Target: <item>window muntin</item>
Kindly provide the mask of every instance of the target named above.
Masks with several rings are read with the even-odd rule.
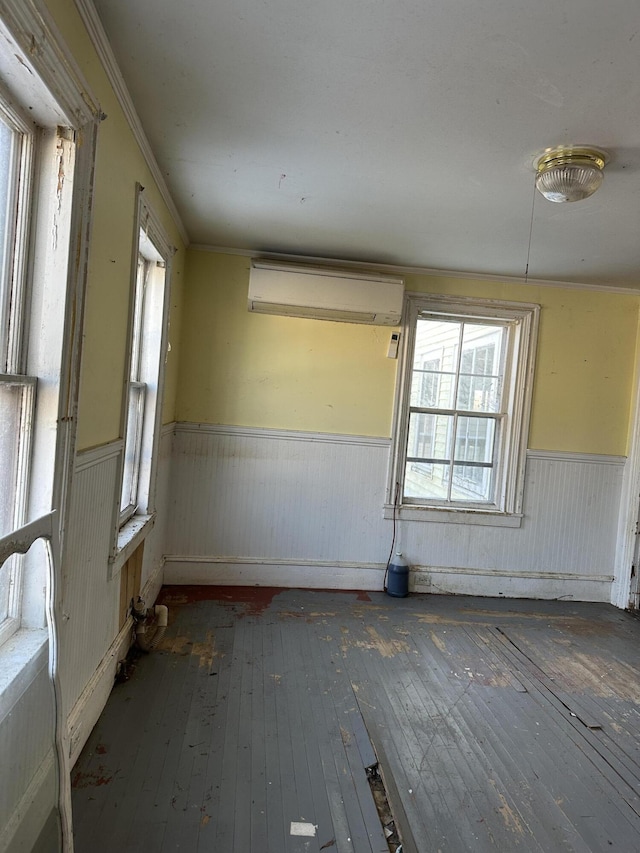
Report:
[[[520,512],[538,306],[425,296],[410,294],[407,299],[403,353],[396,404],[392,471],[387,500],[414,509],[449,509],[496,513]]]

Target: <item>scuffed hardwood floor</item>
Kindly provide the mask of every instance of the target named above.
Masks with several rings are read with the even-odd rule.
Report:
[[[390,848],[367,780],[377,764],[406,853],[453,853],[459,851],[640,851],[640,620],[607,605],[418,595],[400,600],[377,593],[211,587],[166,587],[161,600],[170,607],[170,626],[159,650],[139,659],[128,682],[117,685],[72,774],[76,853],[108,851],[214,851],[218,853],[272,853],[310,851],[385,853]]]

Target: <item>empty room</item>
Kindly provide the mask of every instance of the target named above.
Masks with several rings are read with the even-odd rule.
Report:
[[[640,850],[639,520],[640,516],[640,153],[640,13],[633,2],[499,2],[245,0],[0,0],[0,359],[0,851],[232,851],[236,853]]]

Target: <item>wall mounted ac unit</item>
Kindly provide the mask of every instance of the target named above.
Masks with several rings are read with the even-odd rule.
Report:
[[[401,277],[381,276],[348,270],[292,265],[268,261],[254,260],[252,264],[250,274],[248,304],[248,311],[289,316],[378,325],[398,325],[401,319],[404,288],[404,281]]]

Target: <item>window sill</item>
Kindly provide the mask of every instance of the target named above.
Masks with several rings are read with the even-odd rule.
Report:
[[[145,515],[135,515],[125,523],[119,531],[118,535],[115,555],[110,563],[109,579],[116,577],[120,572],[125,563],[147,536],[153,527],[156,519],[156,513]]]
[[[48,665],[48,633],[46,629],[33,630],[21,629],[11,636],[0,648],[0,722],[10,712],[22,694],[35,679],[40,670]]]
[[[517,528],[521,527],[523,515],[516,513],[505,513],[494,511],[443,508],[425,507],[406,505],[395,508],[394,505],[384,504],[384,519],[394,519],[394,509],[396,519],[404,521],[432,522]]]

